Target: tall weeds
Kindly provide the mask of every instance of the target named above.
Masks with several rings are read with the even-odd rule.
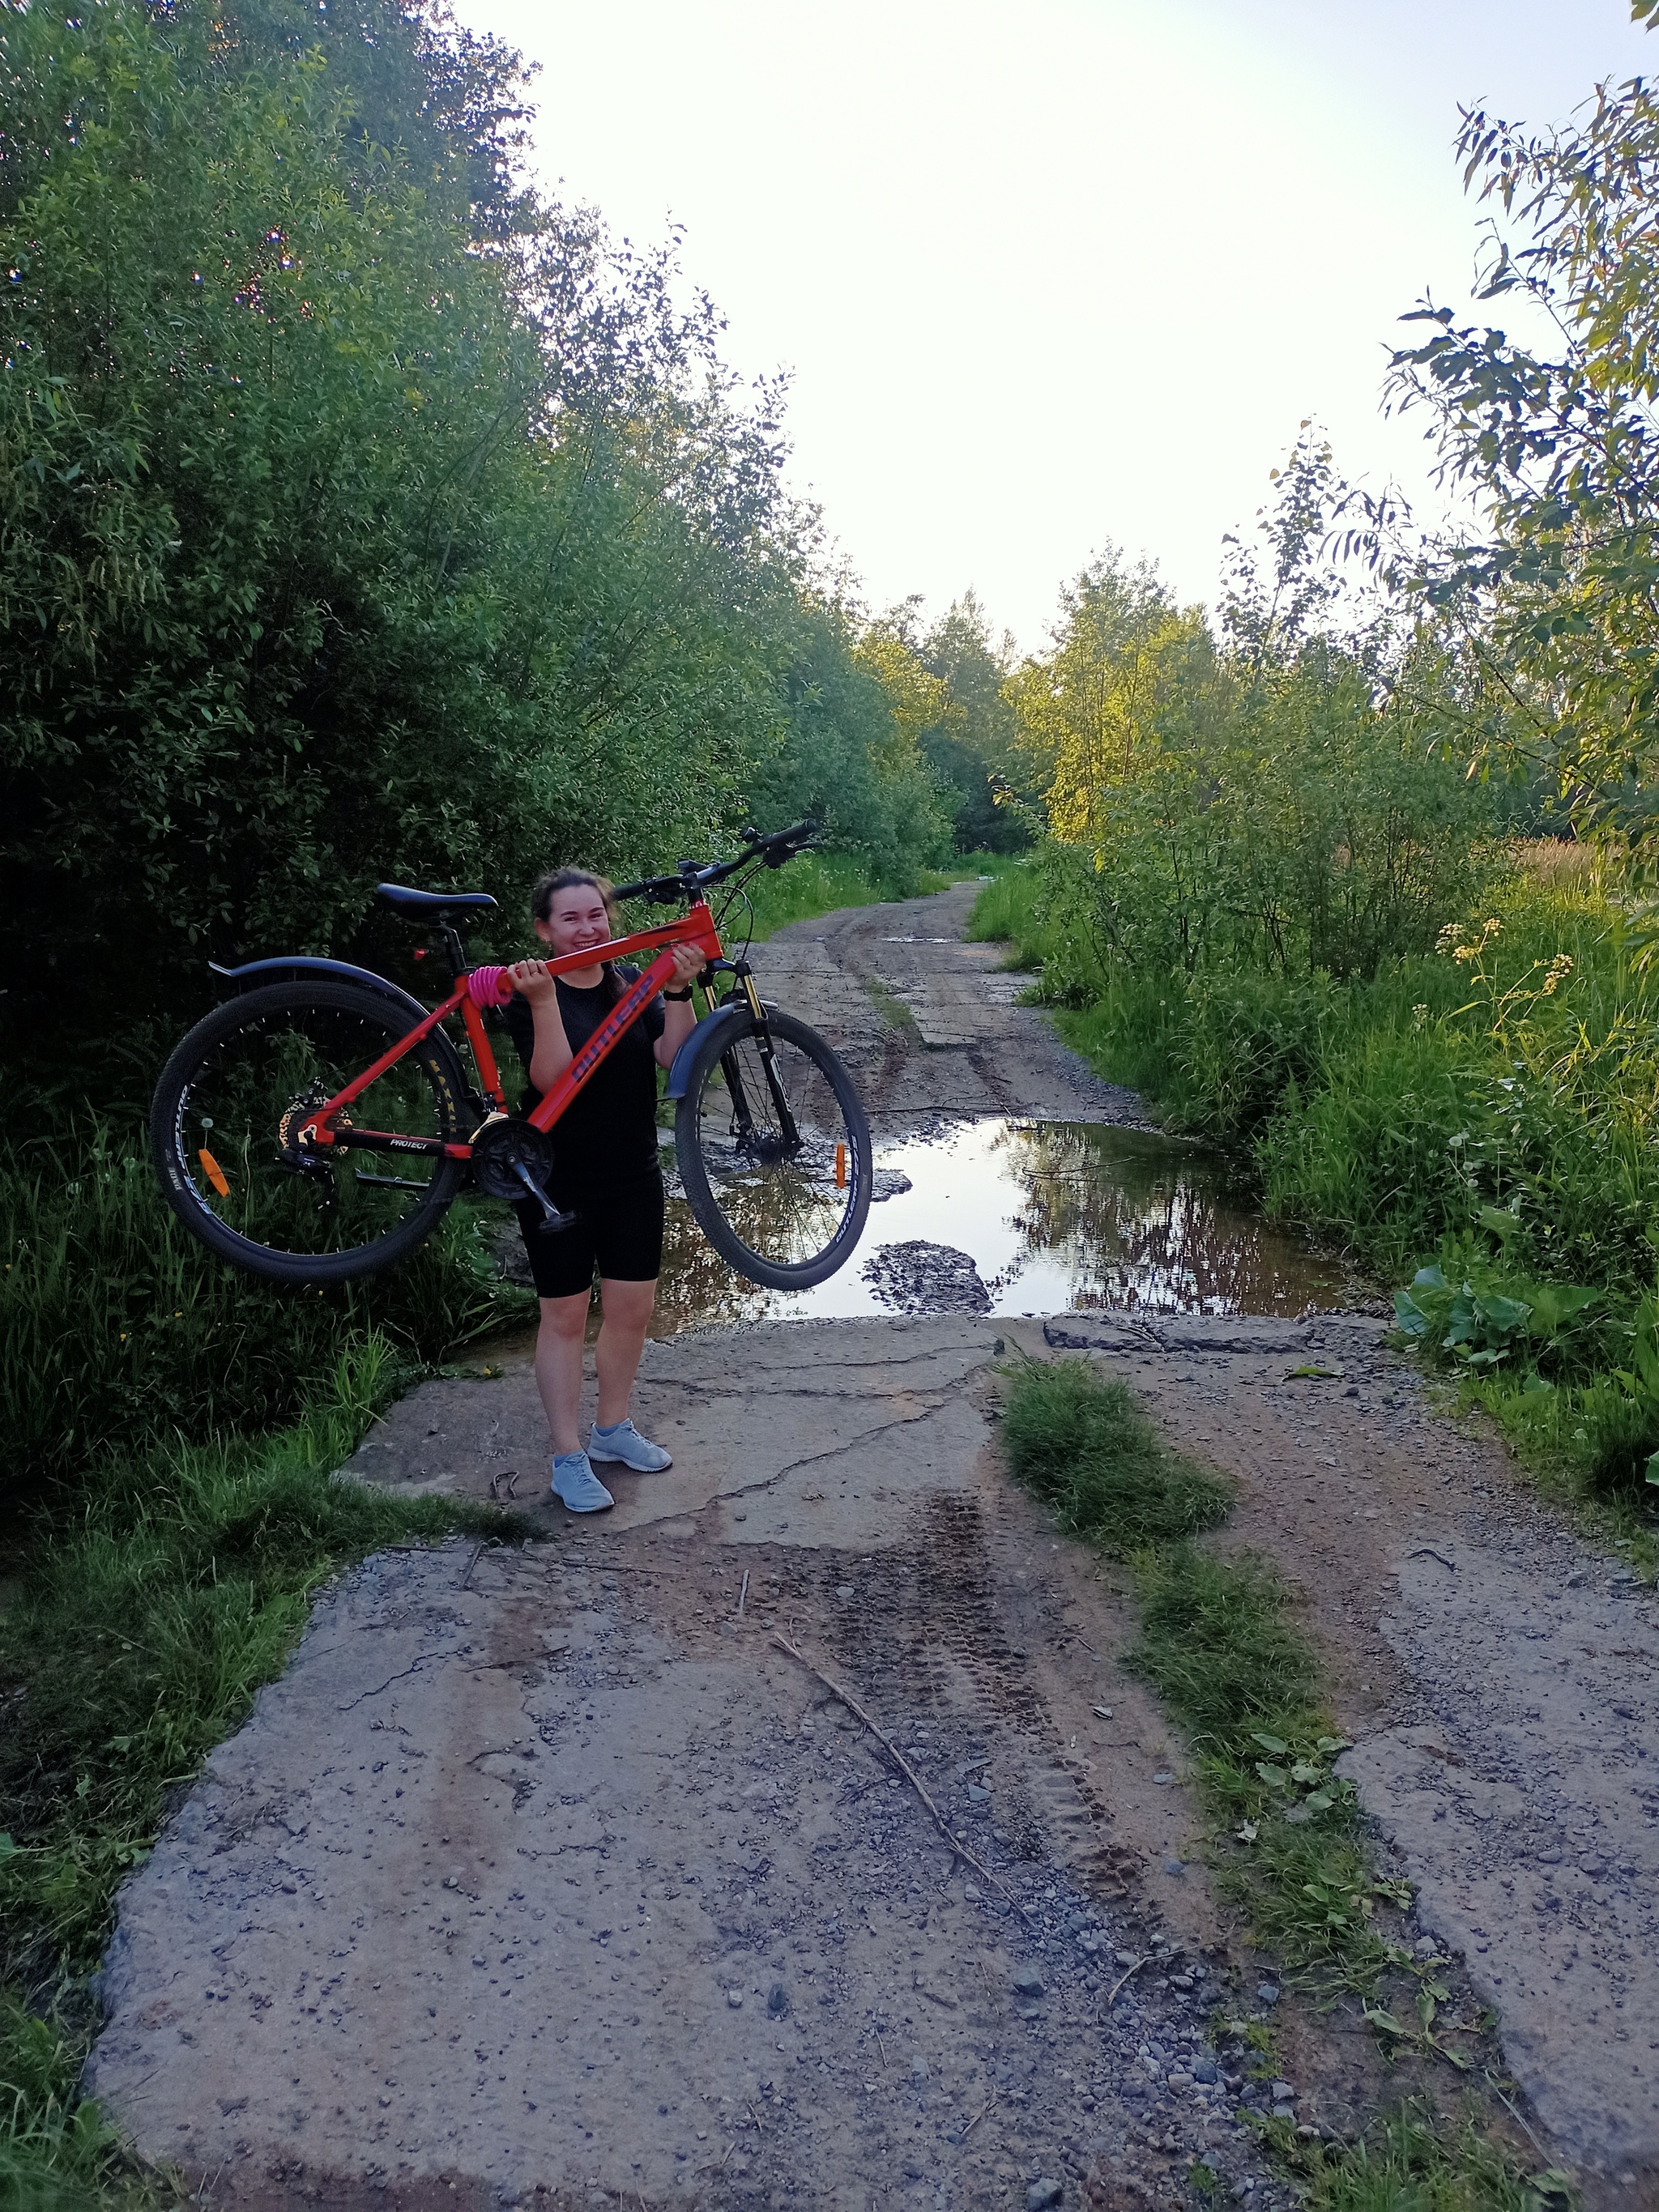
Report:
[[[137,1133],[82,1109],[56,1133],[0,1145],[0,1415],[9,1440],[14,1505],[40,1501],[43,1485],[70,1482],[103,1453],[130,1450],[162,1435],[198,1439],[231,1430],[247,1432],[290,1419],[334,1365],[342,1345],[374,1331],[410,1362],[428,1362],[520,1309],[522,1296],[493,1280],[468,1209],[454,1208],[435,1237],[404,1266],[366,1285],[299,1292],[269,1286],[211,1260],[185,1234],[164,1205]]]
[[[1479,908],[1449,919],[1437,951],[1393,959],[1367,980],[1206,966],[1190,975],[1125,969],[1095,957],[1085,915],[1066,905],[1064,874],[1029,865],[987,888],[975,913],[976,933],[1006,935],[1040,969],[1039,993],[1058,1001],[1060,1031],[1112,1078],[1156,1099],[1170,1123],[1230,1148],[1255,1168],[1267,1210],[1346,1249],[1388,1281],[1403,1282],[1430,1260],[1481,1291],[1567,1284],[1595,1288],[1598,1299],[1568,1339],[1516,1344],[1473,1383],[1520,1443],[1571,1464],[1594,1488],[1640,1503],[1659,1433],[1659,1396],[1639,1381],[1632,1346],[1659,1257],[1659,1154],[1653,1134],[1659,1099],[1659,970],[1644,963],[1641,907],[1582,854],[1569,863],[1553,846],[1520,846]]]

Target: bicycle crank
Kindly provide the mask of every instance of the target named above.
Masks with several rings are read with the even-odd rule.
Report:
[[[532,1199],[544,1215],[540,1228],[546,1234],[572,1227],[577,1217],[556,1206],[545,1192],[554,1164],[554,1147],[548,1135],[523,1121],[504,1115],[488,1120],[471,1139],[471,1164],[475,1182],[487,1195],[510,1202]]]

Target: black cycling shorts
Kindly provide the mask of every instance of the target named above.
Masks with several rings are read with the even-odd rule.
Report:
[[[574,1201],[555,1191],[558,1202],[578,1213],[576,1222],[568,1229],[549,1232],[540,1208],[532,1200],[520,1201],[514,1208],[523,1234],[537,1293],[541,1297],[562,1297],[590,1291],[595,1276],[623,1281],[652,1281],[660,1273],[664,1236],[665,1194],[661,1174],[654,1172],[623,1185],[580,1194]]]

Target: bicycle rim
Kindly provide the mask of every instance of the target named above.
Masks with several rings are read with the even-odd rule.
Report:
[[[710,1241],[729,1262],[751,1279],[773,1288],[804,1288],[823,1279],[844,1262],[856,1245],[870,1203],[872,1166],[868,1127],[848,1073],[823,1039],[787,1015],[773,1015],[763,1028],[749,1023],[714,1037],[696,1066],[677,1121],[677,1150],[689,1201]]]
[[[364,1091],[337,1121],[337,1145],[323,1149],[295,1141],[308,1112],[347,1085],[408,1032],[403,1010],[368,991],[325,982],[285,985],[231,1002],[197,1026],[175,1054],[157,1090],[153,1128],[165,1193],[185,1225],[220,1255],[267,1277],[301,1283],[344,1279],[387,1264],[421,1243],[450,1201],[462,1180],[462,1164],[439,1154],[352,1145],[353,1130],[422,1141],[455,1142],[459,1135],[460,1070],[441,1040],[429,1038],[404,1055]]]

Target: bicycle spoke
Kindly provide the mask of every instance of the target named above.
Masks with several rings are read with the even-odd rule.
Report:
[[[408,1139],[443,1140],[452,1133],[422,1058],[413,1054],[388,1070],[334,1123],[340,1142],[325,1148],[303,1139],[304,1127],[315,1109],[388,1048],[400,1033],[395,1010],[378,1018],[371,1007],[296,1002],[256,1014],[218,1036],[180,1090],[175,1139],[198,1204],[232,1233],[273,1253],[313,1256],[359,1250],[396,1233],[431,1200],[435,1179],[445,1171],[441,1155],[350,1146],[352,1127]]]
[[[708,1231],[729,1258],[760,1279],[817,1279],[841,1261],[840,1246],[856,1233],[868,1200],[867,1136],[830,1078],[834,1057],[812,1034],[786,1020],[732,1041],[708,1072],[696,1097],[691,1140],[707,1191]]]

